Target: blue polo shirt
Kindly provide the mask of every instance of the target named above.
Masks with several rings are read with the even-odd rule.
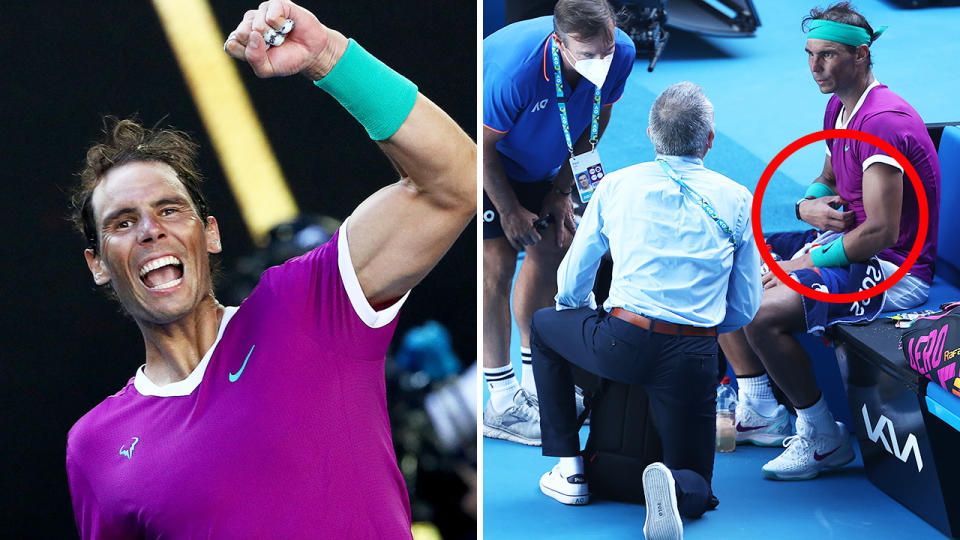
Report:
[[[485,127],[506,134],[497,144],[507,177],[519,182],[535,182],[553,177],[569,155],[560,120],[549,36],[553,33],[553,16],[547,16],[514,23],[483,39],[483,123]],[[635,46],[625,32],[615,29],[615,52],[609,72],[601,90],[601,105],[608,105],[617,101],[623,93],[625,82],[632,69],[635,59]],[[590,125],[595,86],[583,77],[574,92],[564,80],[564,89],[571,139],[574,143]]]

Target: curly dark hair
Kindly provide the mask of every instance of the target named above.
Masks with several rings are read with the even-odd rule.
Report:
[[[808,15],[803,18],[801,22],[801,27],[804,32],[808,32],[810,23],[815,20],[826,20],[859,27],[863,28],[871,35],[875,32],[863,15],[856,11],[850,1],[843,1],[830,6],[825,9],[815,8],[811,9]],[[856,47],[844,44],[843,45],[851,54],[856,51]],[[872,67],[872,53],[870,64]]]
[[[87,150],[84,168],[79,172],[80,181],[71,194],[71,219],[75,227],[85,238],[89,248],[99,254],[99,234],[91,202],[93,192],[106,173],[112,168],[129,163],[150,161],[165,163],[171,167],[188,192],[195,210],[205,225],[209,212],[206,200],[201,190],[202,178],[197,163],[199,146],[184,132],[167,128],[146,128],[134,118],[124,119],[108,116],[104,118],[103,138]]]

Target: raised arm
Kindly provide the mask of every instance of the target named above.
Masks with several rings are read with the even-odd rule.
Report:
[[[283,76],[301,72],[336,98],[362,123],[400,173],[400,180],[379,190],[359,205],[348,220],[346,232],[352,261],[365,296],[372,306],[378,306],[401,296],[418,283],[438,262],[476,213],[476,145],[445,113],[406,81],[378,62],[340,33],[321,24],[313,14],[288,0],[269,0],[256,10],[248,11],[240,25],[229,37],[223,49],[232,56],[247,61],[259,77]],[[286,19],[293,19],[294,27],[282,45],[267,49],[262,33],[270,28],[280,29]],[[363,92],[378,93],[375,99],[363,99]]]

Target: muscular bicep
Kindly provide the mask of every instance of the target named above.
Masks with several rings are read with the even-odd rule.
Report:
[[[422,280],[450,247],[476,213],[476,144],[434,104],[421,95],[410,114],[396,134],[378,143],[404,177],[376,192],[358,206],[347,223],[350,257],[363,293],[373,307],[400,297]]]
[[[900,170],[885,163],[878,162],[869,166],[863,173],[863,199],[866,216],[865,224],[880,230],[888,245],[892,245],[896,242],[899,231],[903,192],[903,175]]]

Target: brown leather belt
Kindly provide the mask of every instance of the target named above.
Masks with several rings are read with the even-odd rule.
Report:
[[[675,324],[662,321],[655,321],[619,307],[616,307],[611,310],[610,314],[615,317],[646,330],[658,333],[670,335],[689,336],[717,336],[716,327],[700,327]]]

